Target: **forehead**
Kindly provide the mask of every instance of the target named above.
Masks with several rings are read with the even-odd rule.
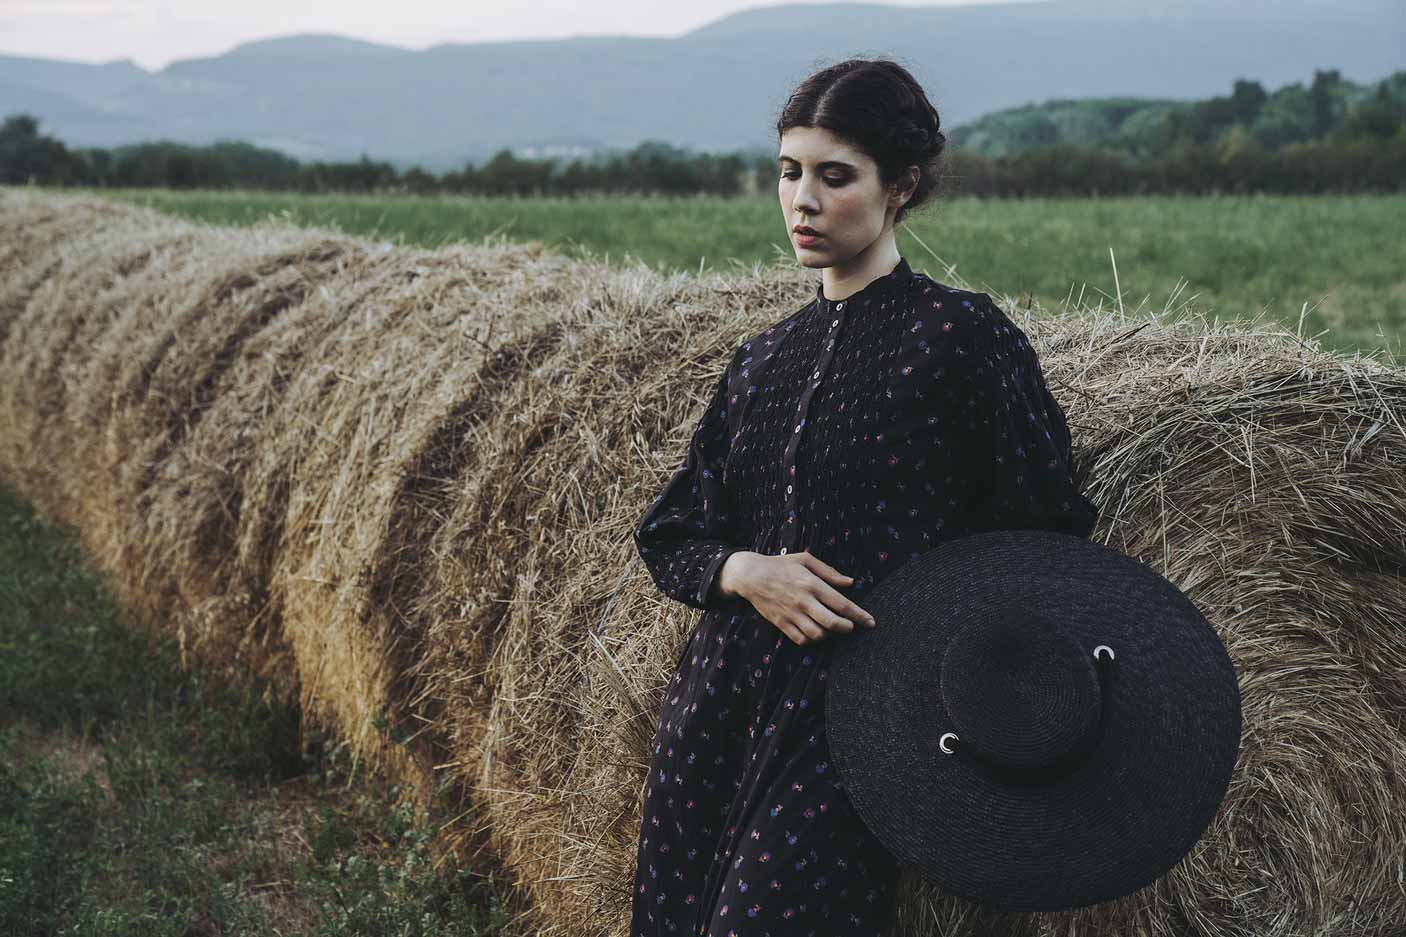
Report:
[[[790,160],[803,164],[814,164],[833,161],[843,162],[858,166],[868,159],[863,153],[825,128],[805,127],[794,127],[786,130],[782,135],[778,156],[779,160]]]

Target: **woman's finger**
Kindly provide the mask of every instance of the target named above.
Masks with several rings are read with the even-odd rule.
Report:
[[[854,630],[854,622],[836,613],[816,599],[812,599],[807,608],[807,612],[813,620],[821,624],[828,630],[848,633]]]
[[[853,583],[853,577],[842,573],[826,562],[806,551],[798,556],[805,557],[803,561],[806,567],[828,583],[840,586],[845,586]]]

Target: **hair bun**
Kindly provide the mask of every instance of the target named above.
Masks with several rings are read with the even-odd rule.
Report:
[[[894,129],[892,135],[892,142],[898,147],[911,152],[923,153],[931,149],[936,142],[941,138],[941,133],[911,120],[906,120],[899,123]]]
[[[852,58],[827,66],[807,77],[789,96],[775,124],[779,141],[790,128],[825,128],[872,159],[877,167],[881,182],[887,187],[911,181],[910,170],[916,165],[919,176],[905,203],[899,206],[893,217],[894,224],[902,223],[910,212],[926,204],[936,192],[945,174],[943,155],[947,140],[942,132],[939,113],[908,69],[892,59]]]

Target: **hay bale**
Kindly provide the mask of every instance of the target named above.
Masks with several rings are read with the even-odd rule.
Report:
[[[271,676],[376,770],[458,815],[441,837],[450,853],[503,863],[532,901],[539,934],[624,934],[647,754],[664,682],[698,613],[658,595],[634,554],[629,531],[676,463],[711,377],[740,340],[805,303],[814,281],[805,270],[760,267],[695,277],[576,261],[500,241],[430,250],[386,249],[362,239],[269,224],[238,230],[204,227],[103,200],[9,189],[0,196],[0,477],[77,535],[136,622],[180,637],[192,664]],[[1134,325],[1112,310],[1083,307],[1021,321],[1072,421],[1081,479],[1104,511],[1098,538],[1153,565],[1195,600],[1222,634],[1241,679],[1246,730],[1235,778],[1214,824],[1183,864],[1139,894],[1077,913],[986,915],[905,872],[897,931],[906,934],[1140,933],[1157,937],[1203,932],[1387,934],[1406,913],[1399,875],[1406,836],[1406,651],[1400,638],[1406,544],[1401,370],[1367,359],[1345,360],[1283,333],[1162,320]]]

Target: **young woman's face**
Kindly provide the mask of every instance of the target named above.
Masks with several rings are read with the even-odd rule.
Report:
[[[841,265],[876,241],[898,208],[880,182],[877,165],[870,157],[823,128],[793,127],[783,132],[778,159],[780,173],[778,193],[786,229],[800,264],[811,268]],[[793,229],[804,225],[820,233],[818,238],[808,238]]]

